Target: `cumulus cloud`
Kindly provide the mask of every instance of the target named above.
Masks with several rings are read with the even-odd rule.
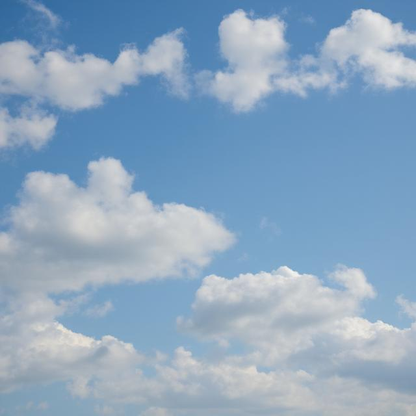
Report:
[[[89,175],[86,187],[78,187],[67,175],[42,172],[33,172],[27,176],[20,194],[20,203],[10,209],[8,217],[9,229],[0,234],[0,273],[2,284],[19,290],[53,292],[81,289],[88,285],[94,286],[125,281],[138,281],[191,274],[209,263],[214,253],[227,249],[235,241],[233,236],[216,217],[202,210],[175,203],[166,203],[161,206],[154,205],[144,192],[134,192],[132,188],[133,176],[126,171],[118,160],[109,158],[91,162],[88,167]]]
[[[137,85],[143,77],[158,76],[162,78],[169,91],[178,96],[187,97],[189,88],[186,72],[186,51],[181,38],[183,30],[179,29],[155,39],[145,51],[141,52],[133,45],[123,48],[114,62],[89,54],[78,55],[74,47],[63,50],[55,49],[43,51],[23,40],[0,43],[0,95],[7,99],[14,96],[23,97],[31,107],[35,103],[37,107],[47,104],[69,111],[79,111],[102,105],[107,97],[119,95],[126,86]],[[39,150],[53,135],[57,120],[57,116],[45,115],[40,111],[23,114],[15,118],[11,117],[7,109],[3,108],[0,112],[0,147],[15,147],[27,144]],[[29,1],[28,5],[42,7],[40,3]]]
[[[374,289],[367,282],[361,271],[356,269],[339,268],[331,277],[343,286],[343,290],[327,287],[317,277],[298,273],[286,267],[282,267],[270,273],[245,274],[232,279],[227,279],[213,275],[206,277],[197,293],[192,307],[194,316],[186,321],[183,317],[178,319],[179,328],[195,334],[202,338],[216,340],[222,343],[232,340],[238,340],[265,351],[263,357],[285,359],[290,355],[311,347],[316,336],[323,332],[330,331],[344,318],[355,315],[360,309],[360,304],[363,299],[374,297]]]
[[[67,304],[53,301],[44,294],[23,292],[7,297],[0,322],[0,389],[4,392],[24,386],[59,381],[65,382],[72,395],[79,398],[94,398],[100,402],[94,410],[99,414],[112,414],[127,404],[143,409],[142,415],[179,415],[186,416],[216,414],[220,416],[261,414],[267,415],[284,414],[300,416],[325,415],[396,415],[410,416],[415,410],[416,385],[413,353],[416,343],[415,328],[402,330],[379,321],[373,323],[359,316],[361,301],[374,297],[374,290],[359,269],[338,268],[330,278],[344,288],[331,288],[312,275],[303,275],[284,267],[275,272],[241,276],[228,280],[210,276],[205,279],[197,293],[192,322],[193,332],[215,338],[219,335],[232,341],[236,337],[251,351],[231,352],[215,357],[200,358],[184,347],[177,348],[171,357],[160,354],[146,357],[129,344],[110,336],[96,339],[71,331],[56,320],[66,312]],[[284,349],[283,337],[294,339],[296,331],[309,340],[265,363],[258,358],[269,351]],[[213,315],[213,326],[194,316],[198,314]],[[255,341],[252,336],[260,336],[260,342]],[[225,323],[217,322],[219,314]],[[250,334],[244,337],[243,330]]]
[[[402,23],[394,23],[382,15],[370,10],[356,10],[344,25],[331,30],[315,55],[305,55],[294,58],[289,57],[289,44],[285,38],[286,25],[279,17],[255,18],[242,10],[238,10],[224,18],[219,27],[220,53],[228,64],[226,69],[214,73],[210,71],[202,71],[197,78],[201,87],[204,92],[215,97],[221,102],[230,104],[235,112],[244,112],[252,110],[262,99],[275,92],[288,93],[306,97],[310,90],[319,89],[337,90],[346,86],[350,77],[357,74],[362,75],[365,82],[369,85],[390,89],[401,87],[416,87],[416,60],[405,56],[403,49],[416,45],[416,34],[404,29]]]
[[[333,60],[344,71],[351,71],[355,73],[360,73],[364,76],[364,80],[370,85],[390,89],[400,87],[416,87],[416,61],[404,55],[403,48],[416,46],[416,33],[405,30],[401,23],[394,23],[386,17],[370,10],[361,9],[353,12],[351,18],[342,26],[331,30],[322,47],[322,54],[324,58]]]
[[[182,31],[178,30],[155,39],[145,52],[141,53],[133,46],[124,48],[113,63],[92,54],[77,55],[73,47],[66,50],[51,50],[43,53],[25,41],[13,41],[0,44],[0,93],[8,95],[21,95],[40,101],[46,101],[66,110],[75,111],[95,107],[102,104],[106,97],[118,95],[124,86],[137,84],[142,76],[160,75],[168,81],[174,91],[181,95],[186,95],[186,87],[185,76],[183,72],[186,53],[184,46],[180,39]]]
[[[28,145],[35,149],[39,149],[45,145],[54,135],[57,122],[57,118],[52,115],[48,115],[40,111],[24,109],[21,114],[16,117],[11,116],[9,112],[6,108],[0,108],[0,148],[11,148]]]
[[[207,71],[201,72],[198,76],[200,86],[206,93],[215,96],[219,101],[230,104],[235,112],[244,112],[252,110],[261,100],[274,92],[291,93],[305,97],[309,89],[329,88],[334,89],[338,87],[332,71],[317,58],[312,56],[305,56],[295,60],[290,59],[288,55],[289,45],[285,38],[286,25],[278,16],[273,16],[266,19],[252,17],[242,10],[238,10],[224,18],[219,27],[220,48],[222,57],[228,62],[227,70],[214,73]]]
[[[39,293],[31,293],[8,298],[0,322],[1,357],[0,362],[0,391],[7,392],[26,385],[71,380],[70,389],[73,394],[82,397],[86,397],[89,391],[88,380],[93,375],[107,375],[122,369],[131,369],[143,359],[131,345],[124,343],[110,336],[106,336],[99,340],[71,331],[55,320],[65,311],[50,299]]]
[[[219,27],[220,48],[221,54],[228,63],[228,68],[224,71],[219,71],[214,74],[207,72],[200,74],[200,80],[207,92],[213,95],[222,102],[231,103],[235,111],[247,111],[253,108],[256,102],[273,91],[273,77],[283,72],[286,66],[286,53],[288,45],[284,38],[285,24],[277,17],[272,17],[268,19],[252,19],[242,10],[238,10],[223,19]]]

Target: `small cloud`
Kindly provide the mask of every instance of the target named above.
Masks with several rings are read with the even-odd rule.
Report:
[[[401,311],[410,318],[416,320],[416,302],[412,302],[406,299],[403,295],[399,295],[396,299],[396,303],[401,307]]]
[[[20,413],[22,412],[39,411],[43,411],[49,409],[49,403],[45,401],[43,402],[39,402],[37,405],[36,403],[32,401],[28,401],[25,405],[20,405],[16,407],[16,411]],[[0,409],[0,415],[3,414]]]
[[[274,236],[278,236],[281,235],[281,230],[279,226],[273,221],[269,219],[270,218],[264,216],[264,217],[261,218],[259,227],[260,227],[261,230],[269,230]]]
[[[62,22],[60,17],[54,13],[42,3],[35,0],[22,0],[23,3],[31,9],[40,15],[44,20],[48,22],[49,26],[54,29],[56,29],[61,23]]]
[[[240,262],[245,262],[249,260],[249,254],[245,252],[236,260]]]
[[[49,409],[49,403],[47,402],[41,402],[40,404],[39,402],[38,409],[39,410],[45,410]]]
[[[85,315],[92,318],[101,318],[105,316],[109,313],[114,310],[114,307],[111,301],[107,301],[104,303],[95,305],[89,308],[85,311]]]
[[[311,25],[315,25],[316,23],[316,22],[315,18],[309,15],[306,15],[301,17],[300,16],[299,20],[302,24],[303,23]]]
[[[151,407],[142,413],[141,416],[169,416],[173,415],[167,410],[168,409],[162,408]]]
[[[105,405],[101,405],[103,406],[96,405],[94,408],[94,412],[99,415],[107,416],[108,415],[114,415],[115,413],[114,409],[112,407]]]

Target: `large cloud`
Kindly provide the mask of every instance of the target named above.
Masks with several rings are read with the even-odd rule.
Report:
[[[374,291],[359,269],[338,268],[331,278],[344,286],[343,290],[327,287],[314,276],[301,274],[281,267],[277,272],[241,276],[224,283],[222,278],[207,277],[196,297],[206,299],[206,313],[221,314],[226,325],[213,321],[217,331],[224,338],[224,329],[231,321],[243,323],[244,330],[263,339],[260,343],[239,333],[240,341],[257,354],[243,352],[237,355],[233,350],[205,358],[199,358],[183,347],[177,348],[172,357],[157,353],[153,356],[144,356],[131,345],[108,335],[98,340],[69,330],[56,320],[70,308],[70,302],[55,302],[40,293],[21,293],[3,298],[3,315],[0,321],[0,387],[4,392],[26,385],[65,381],[71,394],[80,398],[93,398],[98,401],[96,412],[121,412],[125,404],[134,405],[146,415],[203,416],[214,413],[221,416],[262,414],[271,416],[282,414],[297,416],[334,415],[388,416],[392,414],[411,416],[415,410],[415,372],[413,354],[416,343],[414,328],[402,330],[381,322],[372,323],[358,316],[360,301],[374,296]],[[269,335],[269,348],[279,349],[282,345],[277,333],[293,338],[292,324],[314,342],[300,350],[296,349],[265,365],[257,357],[265,354],[265,336]],[[199,320],[199,334],[206,330],[206,324]],[[231,327],[228,331],[230,339],[235,332]],[[211,337],[215,330],[211,328],[208,332]],[[269,325],[274,316],[274,326]],[[197,325],[194,318],[193,330]]]
[[[191,273],[209,263],[213,254],[229,247],[234,239],[231,233],[225,229],[217,218],[201,209],[195,209],[181,204],[167,203],[156,207],[143,192],[132,192],[133,176],[126,172],[120,162],[114,159],[101,159],[88,165],[89,174],[87,187],[79,187],[65,175],[58,175],[42,172],[33,172],[27,176],[20,195],[20,203],[10,209],[8,216],[9,229],[0,234],[0,273],[2,284],[19,290],[53,292],[81,289],[87,285],[96,285],[126,281],[141,281]]]
[[[325,286],[317,277],[310,275],[302,275],[286,267],[282,267],[270,273],[245,274],[232,279],[227,279],[213,275],[205,278],[197,293],[193,307],[193,317],[189,320],[178,318],[179,327],[205,338],[217,340],[222,343],[234,339],[265,350],[270,354],[283,358],[311,346],[315,336],[323,331],[331,330],[338,321],[349,316],[353,316],[359,311],[361,300],[374,297],[374,290],[367,282],[363,273],[357,269],[340,268],[332,275],[333,279],[342,284],[346,289],[341,290]]]
[[[373,323],[360,316],[363,300],[376,296],[374,290],[361,270],[340,267],[329,276],[331,280],[342,285],[344,289],[329,287],[313,275],[302,275],[284,266],[271,273],[247,274],[231,279],[214,276],[206,277],[197,293],[191,319],[178,318],[179,328],[192,333],[203,339],[219,341],[221,345],[240,343],[248,348],[247,355],[243,360],[251,359],[262,365],[294,366],[310,371],[314,374],[329,374],[353,377],[401,391],[416,393],[415,363],[412,354],[416,346],[416,327],[401,329],[380,321]]]

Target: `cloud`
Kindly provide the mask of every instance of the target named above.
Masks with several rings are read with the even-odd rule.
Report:
[[[360,270],[339,267],[329,278],[344,285],[342,289],[331,288],[312,275],[300,274],[287,268],[279,268],[276,272],[240,276],[230,280],[208,277],[203,281],[194,306],[193,327],[195,334],[227,336],[233,343],[236,336],[247,349],[237,354],[232,349],[216,357],[200,358],[184,347],[177,348],[171,357],[158,354],[146,356],[129,344],[108,335],[98,340],[70,330],[56,320],[66,312],[66,305],[52,300],[43,294],[22,292],[5,298],[0,326],[0,387],[3,392],[29,385],[64,381],[74,397],[99,400],[95,410],[98,414],[111,414],[124,405],[135,406],[145,415],[207,416],[214,411],[220,416],[262,414],[266,415],[285,414],[296,416],[331,415],[388,416],[392,414],[411,416],[415,409],[415,370],[413,354],[416,343],[415,328],[399,329],[379,321],[374,323],[360,317],[360,302],[374,296],[374,291]],[[280,351],[285,345],[284,336],[293,340],[295,332],[310,340],[299,348],[276,354],[277,359],[265,361],[260,358],[273,349]],[[205,321],[195,318],[203,306],[207,309],[202,313],[213,314],[213,327],[208,330]],[[225,324],[215,320],[220,314]],[[253,339],[258,334],[260,341]]]
[[[219,36],[221,56],[227,61],[227,69],[215,72],[203,71],[196,77],[202,91],[217,98],[220,102],[229,104],[235,112],[246,112],[252,110],[265,98],[273,93],[288,93],[306,97],[311,90],[327,89],[332,92],[346,87],[351,77],[361,75],[367,85],[389,89],[404,87],[412,88],[416,86],[416,60],[406,57],[403,50],[416,45],[416,33],[405,30],[401,23],[393,23],[381,14],[368,10],[356,10],[344,25],[331,30],[314,55],[302,55],[293,59],[288,54],[290,45],[285,38],[286,25],[279,17],[255,18],[242,10],[238,10],[224,18],[219,27]]]
[[[186,53],[180,38],[182,31],[178,30],[155,39],[145,52],[141,54],[134,46],[124,48],[113,63],[92,54],[77,55],[73,47],[66,50],[51,50],[43,53],[25,41],[13,41],[0,44],[0,93],[7,95],[21,95],[41,102],[46,101],[63,109],[71,111],[83,110],[101,105],[106,97],[120,94],[124,86],[134,85],[138,83],[141,77],[160,75],[171,85],[172,90],[181,95],[186,95],[186,81],[183,72]]]
[[[274,236],[278,236],[281,234],[281,230],[279,226],[275,222],[264,216],[264,217],[261,218],[259,226],[261,230],[269,230]]]
[[[405,30],[402,23],[395,23],[379,13],[361,9],[353,12],[351,18],[342,26],[331,30],[322,47],[322,54],[325,59],[333,60],[343,72],[349,71],[362,74],[366,83],[373,86],[389,89],[401,87],[416,87],[416,60],[406,57],[401,49],[416,46],[416,33]]]
[[[95,305],[89,308],[85,311],[85,315],[89,317],[96,318],[100,318],[104,317],[115,309],[111,301],[107,301],[102,304]]]
[[[89,380],[92,374],[104,376],[134,367],[143,359],[130,344],[124,343],[110,336],[106,336],[99,340],[71,331],[55,320],[65,311],[44,295],[31,293],[12,297],[8,297],[0,323],[1,358],[0,363],[0,391],[7,392],[26,385],[48,383],[55,381],[73,380],[69,387],[73,394],[83,398],[88,395],[89,387],[86,381],[83,385],[82,380]]]
[[[289,93],[306,97],[309,89],[319,89],[328,88],[333,90],[339,88],[332,70],[322,63],[319,58],[308,55],[295,60],[288,58],[289,43],[285,39],[286,24],[277,16],[273,16],[266,19],[252,17],[242,10],[238,10],[224,18],[219,27],[220,48],[222,57],[229,63],[226,70],[213,73],[209,71],[203,71],[196,77],[202,91],[217,98],[221,102],[230,104],[235,112],[247,112],[254,109],[256,105],[269,95],[276,92]]]
[[[285,24],[277,16],[266,19],[252,19],[242,10],[238,10],[224,18],[219,27],[220,49],[222,57],[228,62],[228,68],[224,71],[219,71],[214,74],[207,72],[200,74],[200,81],[206,91],[225,103],[230,103],[236,112],[251,110],[258,101],[273,91],[273,77],[283,72],[287,64],[286,59],[286,53],[288,45],[284,38]]]
[[[37,13],[46,21],[47,21],[51,28],[55,29],[56,28],[61,24],[61,20],[59,16],[58,16],[54,13],[42,3],[34,0],[23,0],[21,1],[31,9]]]
[[[375,296],[374,289],[367,282],[362,272],[356,269],[339,268],[331,275],[332,279],[343,286],[344,290],[327,288],[316,276],[300,274],[286,267],[282,267],[270,273],[244,274],[232,279],[227,279],[213,275],[206,277],[197,292],[195,301],[192,306],[193,314],[191,319],[178,318],[179,329],[193,333],[203,339],[210,339],[222,342],[237,340],[264,351],[263,356],[264,360],[286,359],[290,355],[309,348],[313,345],[315,337],[324,332],[332,330],[343,319],[356,314],[360,309],[361,300]]]
[[[0,148],[13,148],[28,145],[37,150],[44,146],[54,135],[57,122],[57,118],[52,115],[48,115],[41,111],[32,109],[25,109],[16,117],[12,117],[6,108],[0,108]]]
[[[137,85],[144,76],[159,76],[172,94],[184,97],[188,96],[189,88],[186,72],[186,60],[187,54],[181,38],[183,33],[181,28],[155,39],[144,52],[140,53],[136,47],[132,45],[123,48],[114,62],[89,54],[78,55],[73,46],[65,50],[55,49],[43,51],[22,40],[0,43],[0,96],[6,99],[13,97],[23,97],[26,101],[26,106],[39,108],[44,105],[51,105],[67,111],[77,111],[89,109],[102,105],[108,97],[119,95],[125,87]],[[11,117],[7,109],[3,107],[0,114],[0,147],[15,147],[27,144],[37,150],[47,143],[53,135],[57,120],[56,116],[46,115],[39,110],[23,114],[16,118]],[[32,5],[40,5],[40,3],[28,2]]]
[[[168,409],[152,407],[143,412],[142,414],[141,412],[141,416],[172,416],[172,413],[167,410]]]
[[[9,229],[0,234],[0,272],[2,284],[18,290],[52,292],[80,290],[88,285],[114,284],[127,281],[136,282],[192,274],[209,263],[214,253],[227,249],[234,241],[233,236],[216,217],[202,210],[175,203],[166,203],[161,206],[154,205],[144,192],[132,191],[133,176],[126,171],[118,160],[109,158],[91,162],[88,166],[88,181],[86,187],[79,187],[65,175],[34,171],[27,176],[20,194],[20,203],[10,209],[8,219]]]
[[[406,314],[409,318],[414,319],[416,320],[416,302],[411,302],[405,298],[403,297],[405,296],[401,295],[396,298],[396,300],[397,304],[401,306],[402,312]]]

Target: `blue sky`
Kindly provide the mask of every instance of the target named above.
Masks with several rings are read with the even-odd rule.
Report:
[[[0,362],[1,414],[55,414],[66,415],[117,414],[151,416],[250,415],[414,414],[416,292],[414,285],[415,214],[414,109],[416,78],[416,7],[413,1],[290,1],[238,1],[46,2],[5,0],[0,7],[0,173],[2,177],[0,247],[3,365]],[[331,404],[322,399],[325,391],[334,398]],[[113,64],[124,53],[124,66]],[[81,66],[90,59],[91,67]]]

